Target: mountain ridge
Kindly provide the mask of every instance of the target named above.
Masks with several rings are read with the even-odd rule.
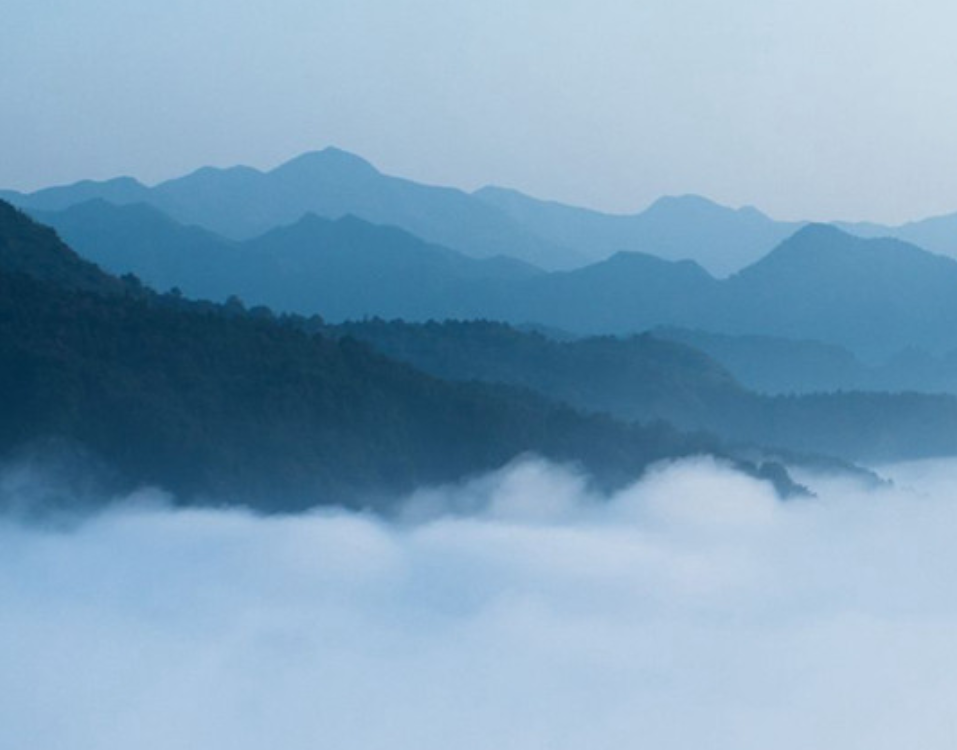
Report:
[[[957,262],[897,240],[860,239],[828,225],[807,225],[756,263],[726,279],[716,279],[694,261],[670,261],[645,253],[623,251],[597,263],[570,271],[545,272],[508,260],[467,258],[407,233],[353,221],[354,237],[344,236],[348,221],[336,233],[317,231],[311,241],[277,242],[297,230],[277,229],[247,243],[235,243],[171,224],[165,239],[146,230],[121,232],[110,227],[124,224],[123,210],[107,204],[93,204],[58,214],[37,214],[60,230],[74,247],[116,273],[146,273],[145,281],[163,288],[178,286],[191,294],[219,299],[236,293],[252,304],[265,304],[280,311],[323,315],[332,320],[378,315],[411,319],[484,318],[563,329],[577,335],[636,333],[660,326],[674,326],[722,334],[814,339],[846,348],[873,363],[912,345],[938,355],[957,348]],[[277,275],[279,267],[295,256],[298,273]],[[69,216],[95,210],[99,218],[73,222]],[[325,224],[308,219],[298,227]]]
[[[729,208],[699,195],[662,196],[640,212],[628,214],[612,214],[572,206],[555,201],[542,201],[509,189],[487,187],[476,191],[475,195],[502,209],[534,231],[553,241],[563,240],[582,251],[588,250],[590,259],[597,262],[604,255],[623,250],[646,252],[670,260],[694,259],[714,275],[724,277],[755,261],[799,227],[799,223],[776,222],[753,207]]]
[[[21,208],[40,210],[60,210],[96,197],[117,203],[148,202],[182,224],[197,225],[234,240],[251,239],[277,226],[292,224],[308,211],[332,219],[351,212],[373,223],[396,225],[433,243],[442,244],[474,257],[506,255],[551,268],[574,267],[584,261],[577,252],[538,237],[497,209],[456,188],[432,186],[384,174],[363,158],[332,147],[302,154],[266,172],[247,167],[215,168],[209,166],[150,187],[125,184],[125,190],[116,189],[112,181],[79,183],[26,195],[6,193]]]
[[[331,219],[351,212],[373,223],[397,225],[427,240],[478,257],[497,255],[513,256],[550,270],[572,269],[601,260],[620,250],[642,251],[672,260],[694,259],[716,277],[727,277],[759,259],[801,226],[814,222],[773,220],[754,206],[729,207],[697,194],[662,196],[635,213],[610,213],[532,197],[512,188],[489,185],[469,193],[453,187],[434,186],[385,174],[361,156],[332,146],[303,153],[265,171],[248,166],[204,167],[149,187],[128,176],[101,181],[88,180],[26,193],[0,190],[0,197],[29,210],[58,210],[97,197],[119,204],[148,201],[181,223],[198,225],[233,239],[249,239],[279,225],[293,223],[309,210]],[[894,225],[865,222],[827,221],[851,234],[870,238],[893,236],[936,253],[957,258],[957,212]]]
[[[501,466],[531,451],[556,461],[577,463],[602,485],[613,486],[635,479],[653,460],[705,452],[722,452],[714,439],[681,435],[667,425],[638,426],[583,414],[520,388],[445,382],[387,358],[349,337],[337,340],[307,332],[295,322],[243,311],[242,306],[201,304],[114,279],[118,293],[83,288],[92,266],[68,250],[54,233],[6,204],[0,204],[0,402],[5,418],[0,424],[0,458],[42,453],[54,444],[110,467],[110,475],[126,487],[154,483],[175,493],[176,503],[245,505],[264,512],[295,512],[319,505],[342,504],[388,511],[402,494],[425,484],[453,481]],[[796,487],[777,471],[769,472],[780,487]],[[57,275],[48,274],[49,258],[60,259]],[[743,469],[761,473],[761,466],[739,462]]]

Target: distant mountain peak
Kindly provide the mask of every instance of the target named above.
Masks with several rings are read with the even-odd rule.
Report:
[[[691,259],[674,260],[662,258],[653,254],[637,251],[617,251],[604,261],[594,265],[590,268],[602,267],[627,273],[637,271],[660,271],[665,270],[670,272],[710,278],[712,277],[699,263]]]
[[[652,203],[645,211],[650,214],[661,213],[669,213],[677,211],[686,211],[707,212],[717,214],[737,214],[758,219],[768,219],[767,215],[755,207],[748,205],[736,209],[722,204],[703,196],[695,194],[662,196]]]
[[[503,194],[516,195],[522,197],[529,197],[517,189],[495,184],[486,184],[473,191],[473,195],[479,196],[484,195],[489,195],[499,193]]]
[[[334,218],[320,215],[313,211],[306,211],[298,220],[291,224],[274,228],[271,232],[280,233],[297,230],[308,231],[322,230],[326,231],[332,228],[351,230],[376,231],[382,231],[395,228],[377,224],[369,221],[353,213],[347,213]]]
[[[276,227],[263,234],[259,239],[296,237],[300,238],[313,239],[318,236],[327,236],[331,233],[357,237],[377,237],[381,240],[393,240],[397,238],[422,244],[424,246],[428,244],[413,235],[398,227],[374,223],[352,213],[347,213],[335,218],[325,217],[309,210],[293,223]]]
[[[326,228],[334,226],[349,227],[349,226],[374,227],[379,227],[380,225],[362,218],[353,213],[346,213],[335,218],[323,216],[313,211],[307,211],[296,221],[289,225],[277,227],[276,229],[282,230],[297,227],[321,227]]]
[[[296,221],[292,224],[285,227],[281,226],[274,229],[284,229],[290,226],[294,227],[299,226],[317,226],[319,225],[326,226],[330,224],[331,220],[325,217],[323,217],[313,211],[307,211]]]
[[[350,152],[331,146],[321,150],[306,152],[284,163],[275,169],[271,173],[310,172],[315,170],[374,174],[379,174],[378,170],[368,161]]]
[[[190,174],[194,176],[217,175],[225,174],[236,175],[261,175],[262,173],[256,168],[244,165],[235,165],[226,167],[205,166],[195,170]]]
[[[763,258],[748,268],[742,270],[745,274],[752,268],[762,268],[785,262],[806,262],[811,258],[824,259],[846,254],[847,249],[858,248],[863,245],[864,241],[831,225],[820,223],[811,223],[800,228],[793,234],[782,242]]]
[[[129,188],[136,189],[144,187],[143,183],[131,176],[120,176],[100,181],[88,179],[82,180],[73,184],[71,187],[88,186],[97,186],[119,188]]]
[[[934,273],[931,269],[946,273],[957,272],[953,259],[931,253],[919,247],[895,238],[862,238],[829,224],[815,223],[803,226],[763,258],[740,272],[737,277],[756,277],[766,273],[802,274],[809,273],[832,280],[841,275],[861,273],[879,268],[890,269],[883,272],[888,279],[894,279],[895,275],[912,273],[917,269],[923,269],[923,273]]]
[[[851,239],[852,235],[830,224],[822,223],[809,223],[799,229],[787,240],[782,244],[788,244],[800,242],[818,242],[824,240],[847,239]]]
[[[263,175],[260,171],[252,167],[241,165],[237,165],[229,167],[203,166],[181,177],[174,178],[159,184],[155,189],[161,193],[175,191],[181,186],[188,185],[194,189],[198,186],[205,191],[220,189],[221,184],[247,184]]]
[[[679,195],[665,195],[660,197],[653,202],[649,208],[649,210],[657,207],[661,208],[678,206],[689,207],[719,207],[719,204],[703,196],[696,194],[683,194]]]
[[[164,225],[172,225],[177,223],[153,205],[142,201],[120,204],[115,204],[99,196],[73,205],[59,212],[64,216],[85,217],[86,220],[95,221],[104,214],[111,214],[118,217],[135,217],[142,221],[146,221],[152,224],[160,223]],[[41,221],[44,214],[41,210]]]

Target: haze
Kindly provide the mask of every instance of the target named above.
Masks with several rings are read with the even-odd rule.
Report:
[[[332,510],[299,517],[257,518],[237,511],[163,510],[148,492],[128,500],[133,506],[88,521],[70,531],[45,531],[0,522],[0,634],[6,647],[0,679],[0,743],[5,747],[163,748],[175,747],[392,749],[648,747],[659,748],[951,748],[955,625],[953,462],[896,468],[897,486],[874,489],[814,477],[819,499],[781,503],[767,485],[734,473],[711,459],[694,459],[654,470],[644,481],[610,498],[595,497],[570,470],[530,460],[461,486],[418,492],[402,524]],[[30,495],[31,478],[8,470],[0,478],[2,491]],[[438,505],[470,510],[466,515],[434,514]]]
[[[662,194],[700,193],[730,205],[754,204],[780,218],[898,221],[957,210],[957,91],[950,77],[957,61],[957,8],[942,0],[891,0],[876,5],[862,0],[772,0],[713,3],[706,0],[457,2],[361,0],[224,2],[115,3],[110,0],[15,2],[5,8],[0,136],[7,146],[0,169],[0,187],[28,189],[76,180],[130,174],[152,183],[206,164],[269,167],[302,152],[332,144],[361,154],[388,172],[469,189],[493,182],[545,197],[616,211],[637,211]]]

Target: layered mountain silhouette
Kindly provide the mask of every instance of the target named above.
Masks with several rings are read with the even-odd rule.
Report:
[[[0,200],[0,227],[2,234],[0,245],[0,270],[8,274],[27,276],[41,282],[81,291],[95,292],[102,295],[115,295],[124,293],[127,289],[122,282],[104,272],[94,263],[81,257],[60,240],[58,236],[47,228],[38,225],[8,203]]]
[[[799,228],[801,224],[775,221],[753,208],[730,209],[698,196],[664,197],[642,212],[630,215],[613,215],[552,202],[538,200],[513,190],[488,187],[475,192],[476,196],[508,213],[512,218],[544,238],[571,246],[596,262],[619,251],[639,251],[670,260],[693,260],[715,276],[724,277],[756,261]]]
[[[96,198],[116,204],[147,203],[183,224],[199,226],[231,239],[247,240],[274,228],[296,222],[307,212],[333,219],[351,214],[373,223],[395,225],[432,243],[441,244],[474,257],[511,256],[548,270],[566,270],[605,259],[618,251],[637,251],[670,260],[692,260],[721,279],[758,260],[804,224],[773,220],[754,208],[731,209],[699,196],[664,197],[643,211],[632,214],[609,214],[536,198],[505,188],[487,187],[470,194],[456,189],[426,185],[384,174],[360,157],[332,147],[322,151],[306,153],[266,173],[249,167],[205,168],[150,188],[128,177],[49,188],[28,194],[0,190],[0,198],[30,210],[61,210]],[[895,226],[867,223],[834,222],[843,231],[866,238],[896,238],[957,259],[957,213]]]
[[[446,382],[378,354],[351,338],[308,333],[298,321],[247,313],[237,306],[195,303],[176,295],[158,295],[131,279],[114,279],[72,253],[53,232],[0,202],[0,410],[0,460],[53,452],[84,457],[83,465],[96,464],[117,487],[152,482],[173,491],[181,502],[243,503],[264,511],[287,511],[331,503],[389,506],[395,495],[426,483],[445,482],[499,466],[529,451],[581,465],[600,483],[612,485],[636,478],[650,462],[666,457],[724,450],[712,438],[683,436],[664,424],[645,427],[581,413],[524,389],[487,384]],[[795,487],[776,469],[771,477],[783,491]],[[743,467],[761,475],[759,466],[741,463]]]
[[[752,207],[733,209],[695,195],[662,197],[642,212],[631,214],[610,214],[550,201],[544,201],[507,188],[485,187],[473,194],[508,213],[512,218],[542,237],[574,248],[593,260],[599,260],[617,251],[632,250],[649,253],[671,260],[694,260],[716,277],[725,277],[755,262],[807,223],[774,220]],[[833,222],[834,226],[852,235],[870,239],[885,238],[899,239],[934,253],[957,259],[957,212],[896,225],[867,222]]]
[[[132,177],[121,177],[103,181],[85,180],[66,186],[59,186],[42,189],[30,194],[26,194],[8,190],[0,190],[0,199],[21,207],[28,207],[44,210],[62,210],[78,203],[99,199],[120,205],[148,200],[150,189]]]
[[[543,274],[537,269],[522,262],[502,257],[477,259],[421,240],[398,228],[373,225],[350,215],[334,221],[308,214],[293,225],[277,228],[246,242],[231,241],[200,228],[180,225],[145,203],[118,207],[104,201],[92,201],[58,212],[33,212],[36,217],[47,222],[86,257],[115,274],[133,273],[158,290],[178,287],[185,295],[222,301],[236,294],[251,305],[266,305],[278,311],[323,315],[333,321],[373,314],[414,319],[469,316],[479,313],[497,293],[497,285]]]
[[[30,212],[34,218],[57,229],[60,236],[73,247],[79,248],[82,255],[112,274],[133,273],[158,290],[178,287],[188,295],[224,300],[235,291],[235,269],[239,256],[237,243],[197,226],[185,226],[174,221],[160,211],[145,203],[117,205],[98,198],[56,212],[35,210]]]
[[[686,344],[710,356],[720,363],[745,387],[766,394],[805,394],[835,391],[914,392],[957,394],[957,350],[936,355],[914,348],[903,349],[879,364],[864,363],[847,349],[807,339],[799,340],[768,336],[715,334],[704,331],[665,327],[653,330],[656,337]]]
[[[389,504],[389,498],[423,483],[448,481],[502,464],[528,451],[580,464],[608,487],[633,479],[653,460],[704,451],[731,457],[747,470],[771,479],[785,492],[798,491],[781,469],[757,464],[770,454],[753,446],[805,453],[826,453],[851,460],[888,460],[957,453],[957,398],[914,394],[835,393],[773,398],[752,393],[711,357],[684,344],[647,335],[619,339],[608,336],[563,342],[489,321],[414,324],[377,320],[331,325],[315,318],[285,317],[154,293],[131,277],[116,279],[74,254],[55,234],[8,206],[0,205],[0,384],[5,419],[0,435],[0,458],[49,449],[49,445],[90,457],[123,483],[160,483],[188,503],[230,498],[267,511],[294,510],[326,502]],[[359,244],[386,237],[445,258],[451,251],[426,245],[408,234],[348,218],[335,222],[311,218],[255,241],[269,242],[268,256],[281,255],[281,241],[300,252],[297,230],[341,243],[340,234]],[[680,283],[703,279],[704,289],[725,286],[694,266],[623,254],[591,270],[604,282],[621,277],[634,260],[645,275],[664,264]],[[526,288],[554,275],[564,284],[570,274],[548,274],[506,264],[479,281]],[[108,206],[110,213],[142,212],[171,231],[183,229],[150,208]],[[214,237],[221,252],[255,252],[248,245]],[[913,250],[896,242],[877,251],[907,257]],[[809,241],[819,229],[809,228],[789,242]],[[827,228],[825,235],[834,241],[843,234]]]
[[[304,154],[266,173],[247,167],[221,169],[208,167],[149,188],[129,178],[52,188],[26,195],[7,192],[4,197],[18,206],[33,210],[60,210],[97,198],[116,204],[145,203],[154,206],[181,224],[198,226],[235,240],[249,239],[277,227],[294,223],[308,213],[334,219],[350,214],[374,223],[396,225],[430,242],[442,244],[475,257],[509,256],[549,268],[565,268],[583,264],[585,258],[570,248],[540,238],[497,208],[458,189],[429,186],[383,174],[359,157],[331,147],[323,151]]]
[[[521,283],[521,293],[510,296],[499,318],[517,322],[530,321],[562,328],[578,334],[633,333],[658,325],[689,327],[716,333],[760,335],[798,339],[810,339],[841,346],[869,360],[880,360],[908,347],[938,353],[957,348],[957,262],[895,239],[859,239],[827,225],[807,225],[759,261],[725,280],[716,280],[693,262],[668,262],[637,253],[621,253],[604,262],[576,271],[538,276]]]
[[[652,331],[656,337],[688,345],[709,355],[719,362],[743,385],[758,392],[768,394],[800,394],[847,390],[903,391],[907,390],[942,391],[939,387],[917,387],[911,382],[896,382],[890,377],[881,377],[884,368],[869,367],[849,351],[841,347],[807,339],[801,340],[755,335],[731,335],[671,327],[660,327]]]
[[[79,205],[65,211],[35,213],[58,229],[75,249],[115,273],[133,272],[161,290],[175,285],[189,294],[221,301],[238,294],[246,303],[307,315],[320,314],[332,321],[373,316],[423,321],[433,318],[484,318],[563,329],[575,335],[630,334],[660,326],[678,327],[718,334],[758,336],[817,341],[844,348],[870,364],[911,348],[939,356],[957,348],[957,262],[897,240],[857,238],[827,225],[806,225],[759,261],[726,280],[718,280],[692,261],[669,261],[643,253],[621,252],[602,262],[570,271],[544,273],[526,264],[501,258],[479,260],[423,241],[399,229],[375,226],[351,216],[334,222],[311,216],[250,241],[236,242],[193,227],[185,227],[142,205],[119,207],[101,201]]]
[[[600,337],[560,342],[533,332],[522,332],[505,325],[481,321],[415,324],[370,320],[327,328],[329,335],[362,339],[389,356],[446,379],[520,385],[585,410],[603,412],[621,419],[661,419],[687,430],[705,430],[736,442],[764,445],[805,453],[824,453],[848,460],[887,461],[957,453],[957,397],[937,395],[848,392],[769,397],[745,389],[715,359],[687,346],[646,334],[627,338]]]
[[[808,338],[841,345],[866,356],[881,356],[912,346],[936,352],[953,348],[957,311],[957,262],[895,239],[858,239],[827,225],[811,225],[799,231],[762,260],[729,279],[721,288],[722,300],[712,319],[710,330],[737,333],[755,333],[794,338]]]
[[[425,242],[401,230],[373,225],[351,216],[333,222],[309,214],[294,225],[278,228],[247,242],[230,241],[200,229],[178,225],[153,208],[143,205],[117,206],[96,200],[59,212],[34,212],[35,216],[55,227],[72,246],[113,273],[134,273],[156,288],[178,287],[189,295],[222,301],[235,294],[248,303],[306,315],[318,313],[333,321],[374,315],[412,319],[488,317],[516,322],[537,322],[581,333],[629,333],[663,322],[691,324],[700,318],[699,305],[708,301],[717,282],[692,261],[671,262],[641,253],[618,253],[608,260],[575,271],[546,273],[521,262],[504,258],[476,259]]]
[[[888,225],[866,222],[838,222],[834,224],[843,230],[855,235],[867,238],[896,238],[919,246],[929,251],[957,259],[957,212],[896,225]]]
[[[587,410],[612,414],[628,419],[663,420],[697,429],[727,413],[748,393],[717,361],[690,346],[645,334],[621,339],[607,336],[559,342],[536,332],[521,331],[505,324],[487,321],[449,321],[420,324],[372,319],[344,323],[323,329],[332,337],[350,336],[367,342],[383,353],[442,378],[462,381],[475,380],[519,385]]]

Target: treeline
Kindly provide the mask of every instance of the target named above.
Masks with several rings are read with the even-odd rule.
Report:
[[[525,389],[476,383],[449,383],[389,359],[353,338],[306,333],[307,320],[276,320],[265,311],[246,311],[238,301],[223,306],[191,302],[176,294],[156,295],[130,278],[120,281],[102,275],[103,289],[72,288],[71,272],[89,278],[90,266],[68,254],[54,234],[10,210],[0,213],[0,244],[10,251],[9,234],[28,237],[14,250],[18,257],[45,257],[60,263],[55,277],[30,273],[29,262],[12,273],[0,266],[0,455],[7,457],[56,445],[80,449],[108,467],[117,485],[155,484],[173,491],[182,502],[241,502],[267,511],[290,511],[327,503],[383,507],[395,497],[424,483],[446,482],[500,466],[527,452],[578,464],[608,487],[633,479],[651,462],[663,458],[722,449],[712,437],[683,435],[665,424],[629,425],[601,415],[587,416]]]

